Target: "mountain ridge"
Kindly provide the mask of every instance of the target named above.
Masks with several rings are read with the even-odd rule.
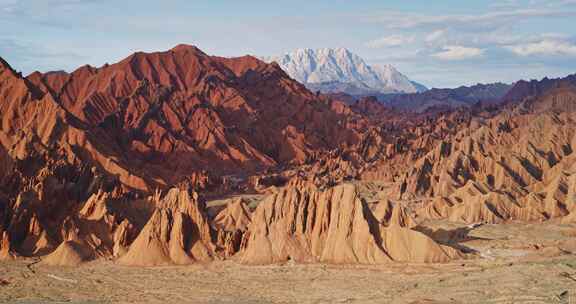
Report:
[[[399,109],[422,113],[430,108],[437,107],[449,108],[470,107],[480,102],[487,104],[498,104],[505,95],[513,86],[503,83],[492,83],[488,84],[478,84],[470,86],[462,86],[451,89],[442,89],[434,88],[424,92],[398,95],[379,96],[379,99],[387,105]]]

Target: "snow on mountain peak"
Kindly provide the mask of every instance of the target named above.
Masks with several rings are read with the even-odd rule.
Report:
[[[389,64],[378,66],[369,66],[362,58],[345,48],[323,48],[319,49],[301,48],[280,56],[264,58],[268,62],[276,61],[291,77],[312,88],[325,92],[347,91],[353,88],[354,93],[411,93],[419,91],[419,87]]]

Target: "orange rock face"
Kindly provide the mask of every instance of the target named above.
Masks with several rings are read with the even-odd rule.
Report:
[[[292,260],[299,262],[318,262],[348,264],[358,263],[367,264],[379,264],[393,261],[436,262],[447,261],[460,255],[456,250],[439,245],[421,233],[399,225],[406,222],[399,218],[400,212],[394,212],[388,228],[380,224],[352,185],[341,185],[322,192],[311,188],[301,189],[287,188],[265,199],[254,212],[253,219],[248,229],[247,238],[240,253],[242,262],[252,264],[263,264],[281,262]],[[414,251],[419,251],[417,255]]]
[[[156,209],[144,227],[129,247],[126,253],[117,261],[121,264],[139,266],[153,266],[169,264],[188,264],[198,261],[207,261],[212,259],[215,247],[212,243],[211,230],[200,207],[195,193],[190,194],[186,191],[173,188],[167,194],[157,205]]]
[[[339,126],[340,117],[301,85],[289,78],[277,65],[264,63],[250,56],[229,59],[209,56],[193,46],[180,45],[166,52],[134,54],[118,63],[100,68],[83,67],[69,74],[32,74],[28,81],[50,93],[68,115],[73,117],[79,129],[83,132],[82,141],[86,154],[110,173],[119,174],[123,183],[134,188],[144,190],[148,187],[173,184],[198,171],[209,170],[214,173],[242,174],[284,163],[301,163],[313,150],[335,148],[339,143],[354,142],[355,134]]]

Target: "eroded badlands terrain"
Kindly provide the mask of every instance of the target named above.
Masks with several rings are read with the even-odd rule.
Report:
[[[136,53],[119,62],[97,68],[85,65],[73,72],[34,73],[24,77],[1,59],[0,63],[0,302],[91,302],[296,303],[568,303],[575,294],[576,156],[576,77],[516,83],[500,101],[463,108],[431,108],[423,113],[390,108],[369,97],[352,102],[310,91],[290,77],[275,63],[267,64],[253,57],[225,58],[207,55],[194,46],[180,45],[166,52]]]

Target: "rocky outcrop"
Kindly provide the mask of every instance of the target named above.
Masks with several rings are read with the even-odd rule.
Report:
[[[48,265],[57,266],[78,266],[83,263],[92,260],[94,257],[93,252],[90,247],[85,245],[80,242],[69,240],[71,241],[64,241],[57,247],[55,251],[45,257],[41,262]]]
[[[218,230],[233,231],[237,230],[244,231],[246,230],[251,221],[251,213],[248,208],[246,204],[242,198],[238,198],[231,201],[226,207],[226,208],[219,212],[212,222],[214,227]]]
[[[247,230],[249,224],[250,224],[252,215],[246,204],[242,198],[235,198],[228,203],[224,209],[220,211],[212,221],[212,225],[217,235],[217,244],[222,250],[224,257],[230,257],[237,253],[240,250],[242,239]]]
[[[429,261],[446,261],[459,255],[456,250],[439,245],[418,232],[402,227],[387,228],[379,224],[366,204],[358,195],[353,185],[339,185],[323,192],[312,188],[303,189],[287,188],[266,198],[256,209],[248,229],[244,246],[239,254],[242,262],[252,264],[263,264],[281,262],[292,260],[299,262],[317,262],[349,264],[353,263],[376,264],[390,262],[394,260]],[[402,252],[422,245],[413,243],[414,241],[426,243],[428,251],[416,256]],[[392,235],[394,231],[398,231],[408,238],[395,239]]]
[[[426,218],[447,218],[454,221],[496,223],[513,220],[530,221],[540,221],[567,216],[574,207],[574,199],[567,194],[573,192],[574,157],[573,148],[576,128],[572,106],[576,101],[572,88],[561,87],[548,90],[546,94],[525,100],[510,112],[503,112],[473,128],[462,130],[449,141],[444,141],[416,162],[401,181],[400,197],[407,198],[415,196],[433,197],[418,213]]]
[[[157,208],[124,255],[119,258],[118,263],[125,265],[152,266],[171,264],[188,264],[198,261],[207,261],[213,258],[215,247],[212,242],[211,231],[204,214],[199,204],[196,193],[189,194],[186,190],[172,188],[162,200],[158,202]]]
[[[13,258],[16,256],[12,250],[10,241],[10,237],[8,233],[9,232],[3,231],[0,235],[0,260],[1,260]]]

